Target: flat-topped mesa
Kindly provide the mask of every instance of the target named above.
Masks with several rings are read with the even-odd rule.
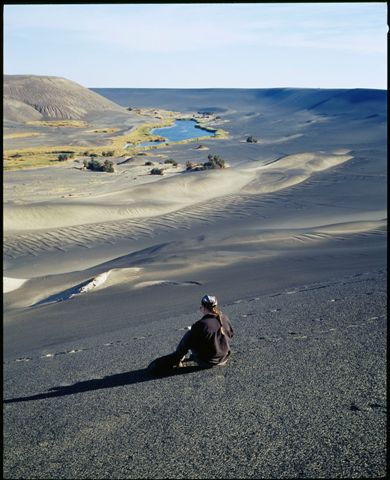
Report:
[[[54,120],[59,119],[76,120],[84,118],[88,115],[106,112],[120,112],[126,114],[126,109],[116,104],[104,97],[74,82],[61,77],[49,76],[19,75],[4,75],[4,120],[22,123],[33,120]]]

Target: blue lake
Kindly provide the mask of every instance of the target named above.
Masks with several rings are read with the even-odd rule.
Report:
[[[172,142],[176,142],[189,139],[195,139],[199,137],[203,137],[207,136],[212,137],[216,135],[212,132],[199,128],[195,127],[197,124],[197,122],[190,120],[177,120],[173,126],[167,127],[156,128],[151,130],[151,133],[157,135],[161,136],[165,138],[165,142],[145,142],[140,144],[140,146],[147,146],[158,145],[161,143]]]

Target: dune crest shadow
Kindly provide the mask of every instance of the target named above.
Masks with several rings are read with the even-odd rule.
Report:
[[[155,380],[167,377],[197,372],[203,369],[201,366],[187,366],[182,368],[176,369],[167,373],[156,375],[152,374],[147,368],[107,376],[100,379],[93,379],[76,383],[71,385],[53,387],[46,392],[24,397],[18,397],[4,400],[3,404],[15,403],[38,400],[77,394],[80,393],[129,385],[135,384],[147,381]]]

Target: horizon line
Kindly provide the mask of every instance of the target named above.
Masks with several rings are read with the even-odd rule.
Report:
[[[387,91],[387,88],[365,87],[297,87],[293,86],[261,87],[156,87],[123,87],[112,86],[96,87],[98,86],[91,87],[89,86],[84,88],[93,89],[127,89],[160,90],[260,90],[283,89],[308,90],[317,90],[321,89],[326,90],[381,90]]]

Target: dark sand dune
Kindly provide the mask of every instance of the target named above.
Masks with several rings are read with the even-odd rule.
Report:
[[[72,340],[8,358],[5,364],[5,426],[4,477],[9,478],[359,478],[383,478],[386,474],[386,398],[385,381],[386,297],[384,272],[340,277],[332,282],[325,282],[278,290],[272,294],[247,297],[221,306],[232,320],[236,333],[231,361],[226,367],[203,371],[189,365],[173,376],[154,378],[145,373],[145,365],[157,355],[171,352],[187,327],[195,321],[196,313],[154,319],[152,323],[135,325],[101,335]],[[132,311],[123,312],[131,323]]]

